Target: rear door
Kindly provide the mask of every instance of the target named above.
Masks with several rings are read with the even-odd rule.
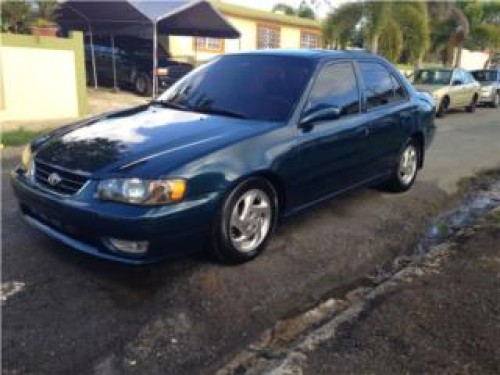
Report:
[[[374,177],[381,176],[390,172],[394,167],[401,149],[404,143],[411,133],[415,116],[417,109],[416,105],[409,100],[409,96],[399,76],[392,69],[381,62],[373,60],[358,61],[358,66],[362,80],[364,103],[364,109],[367,117],[369,134],[366,144],[369,161],[370,175]]]

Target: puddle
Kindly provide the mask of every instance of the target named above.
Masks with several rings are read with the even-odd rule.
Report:
[[[458,207],[442,215],[433,222],[421,242],[424,248],[442,243],[455,235],[461,230],[474,224],[480,218],[496,207],[500,206],[500,180],[482,187],[478,190],[473,191]]]
[[[378,267],[368,278],[373,284],[377,284],[389,278],[395,273],[407,266],[419,262],[428,252],[431,247],[437,246],[448,241],[462,231],[474,225],[477,220],[484,216],[497,207],[500,207],[500,181],[497,181],[485,184],[469,193],[459,206],[442,214],[434,220],[432,222],[421,239],[408,255],[401,255],[389,263]]]

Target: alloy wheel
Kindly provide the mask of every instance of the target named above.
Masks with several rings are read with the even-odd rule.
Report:
[[[251,252],[257,248],[265,239],[268,234],[271,227],[272,213],[272,205],[269,197],[263,190],[257,189],[251,189],[242,195],[237,201],[233,208],[230,219],[229,228],[229,233],[231,242],[238,251],[245,252]]]
[[[398,172],[398,176],[402,184],[407,185],[411,184],[416,174],[418,165],[418,152],[416,148],[413,144],[409,144],[403,152],[401,156]]]

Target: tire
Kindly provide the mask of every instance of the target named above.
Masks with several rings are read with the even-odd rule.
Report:
[[[136,77],[134,81],[134,91],[138,94],[142,96],[151,96],[152,92],[152,85],[151,80],[148,75],[147,75],[143,73],[139,73]]]
[[[422,157],[423,151],[419,145],[415,140],[410,140],[400,153],[398,159],[397,165],[392,174],[392,175],[386,184],[387,190],[394,192],[404,192],[410,189],[414,183],[418,174],[418,170]]]
[[[466,107],[466,111],[469,113],[474,113],[476,109],[478,98],[476,94],[475,94],[472,99],[469,105],[469,106]]]
[[[236,264],[246,262],[254,258],[264,250],[276,225],[278,214],[278,202],[275,188],[264,178],[250,178],[234,188],[225,200],[213,226],[211,246],[211,253],[221,263]]]
[[[437,112],[436,113],[436,117],[444,117],[446,114],[448,110],[449,103],[449,99],[445,97],[440,101]]]
[[[493,108],[497,108],[500,107],[500,92],[496,92],[495,94],[492,102],[491,105]]]

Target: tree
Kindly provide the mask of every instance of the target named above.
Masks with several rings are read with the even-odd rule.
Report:
[[[468,19],[461,7],[460,3],[450,2],[430,1],[428,5],[432,18],[436,20],[435,25],[439,39],[435,39],[435,48],[441,48],[441,53],[442,61],[445,66],[459,66],[460,64],[463,47],[465,42],[468,38],[470,33],[470,24]],[[453,58],[455,48],[457,52]]]
[[[283,3],[278,3],[273,6],[272,12],[279,13],[283,13],[287,15],[297,16],[302,18],[315,19],[316,17],[314,10],[308,5],[304,1],[303,0],[297,9],[287,4]]]
[[[405,2],[401,1],[395,2],[372,2],[361,2],[345,3],[337,8],[327,16],[323,26],[324,39],[330,46],[345,48],[349,39],[356,35],[358,30],[362,31],[365,47],[375,53],[381,53],[392,61],[397,61],[403,49],[415,64],[419,65],[425,53],[429,47],[429,23],[427,10],[424,2]]]
[[[31,19],[31,7],[29,3],[23,0],[9,0],[1,2],[1,19],[2,23],[1,28],[2,32],[23,33],[28,33],[30,25]]]

